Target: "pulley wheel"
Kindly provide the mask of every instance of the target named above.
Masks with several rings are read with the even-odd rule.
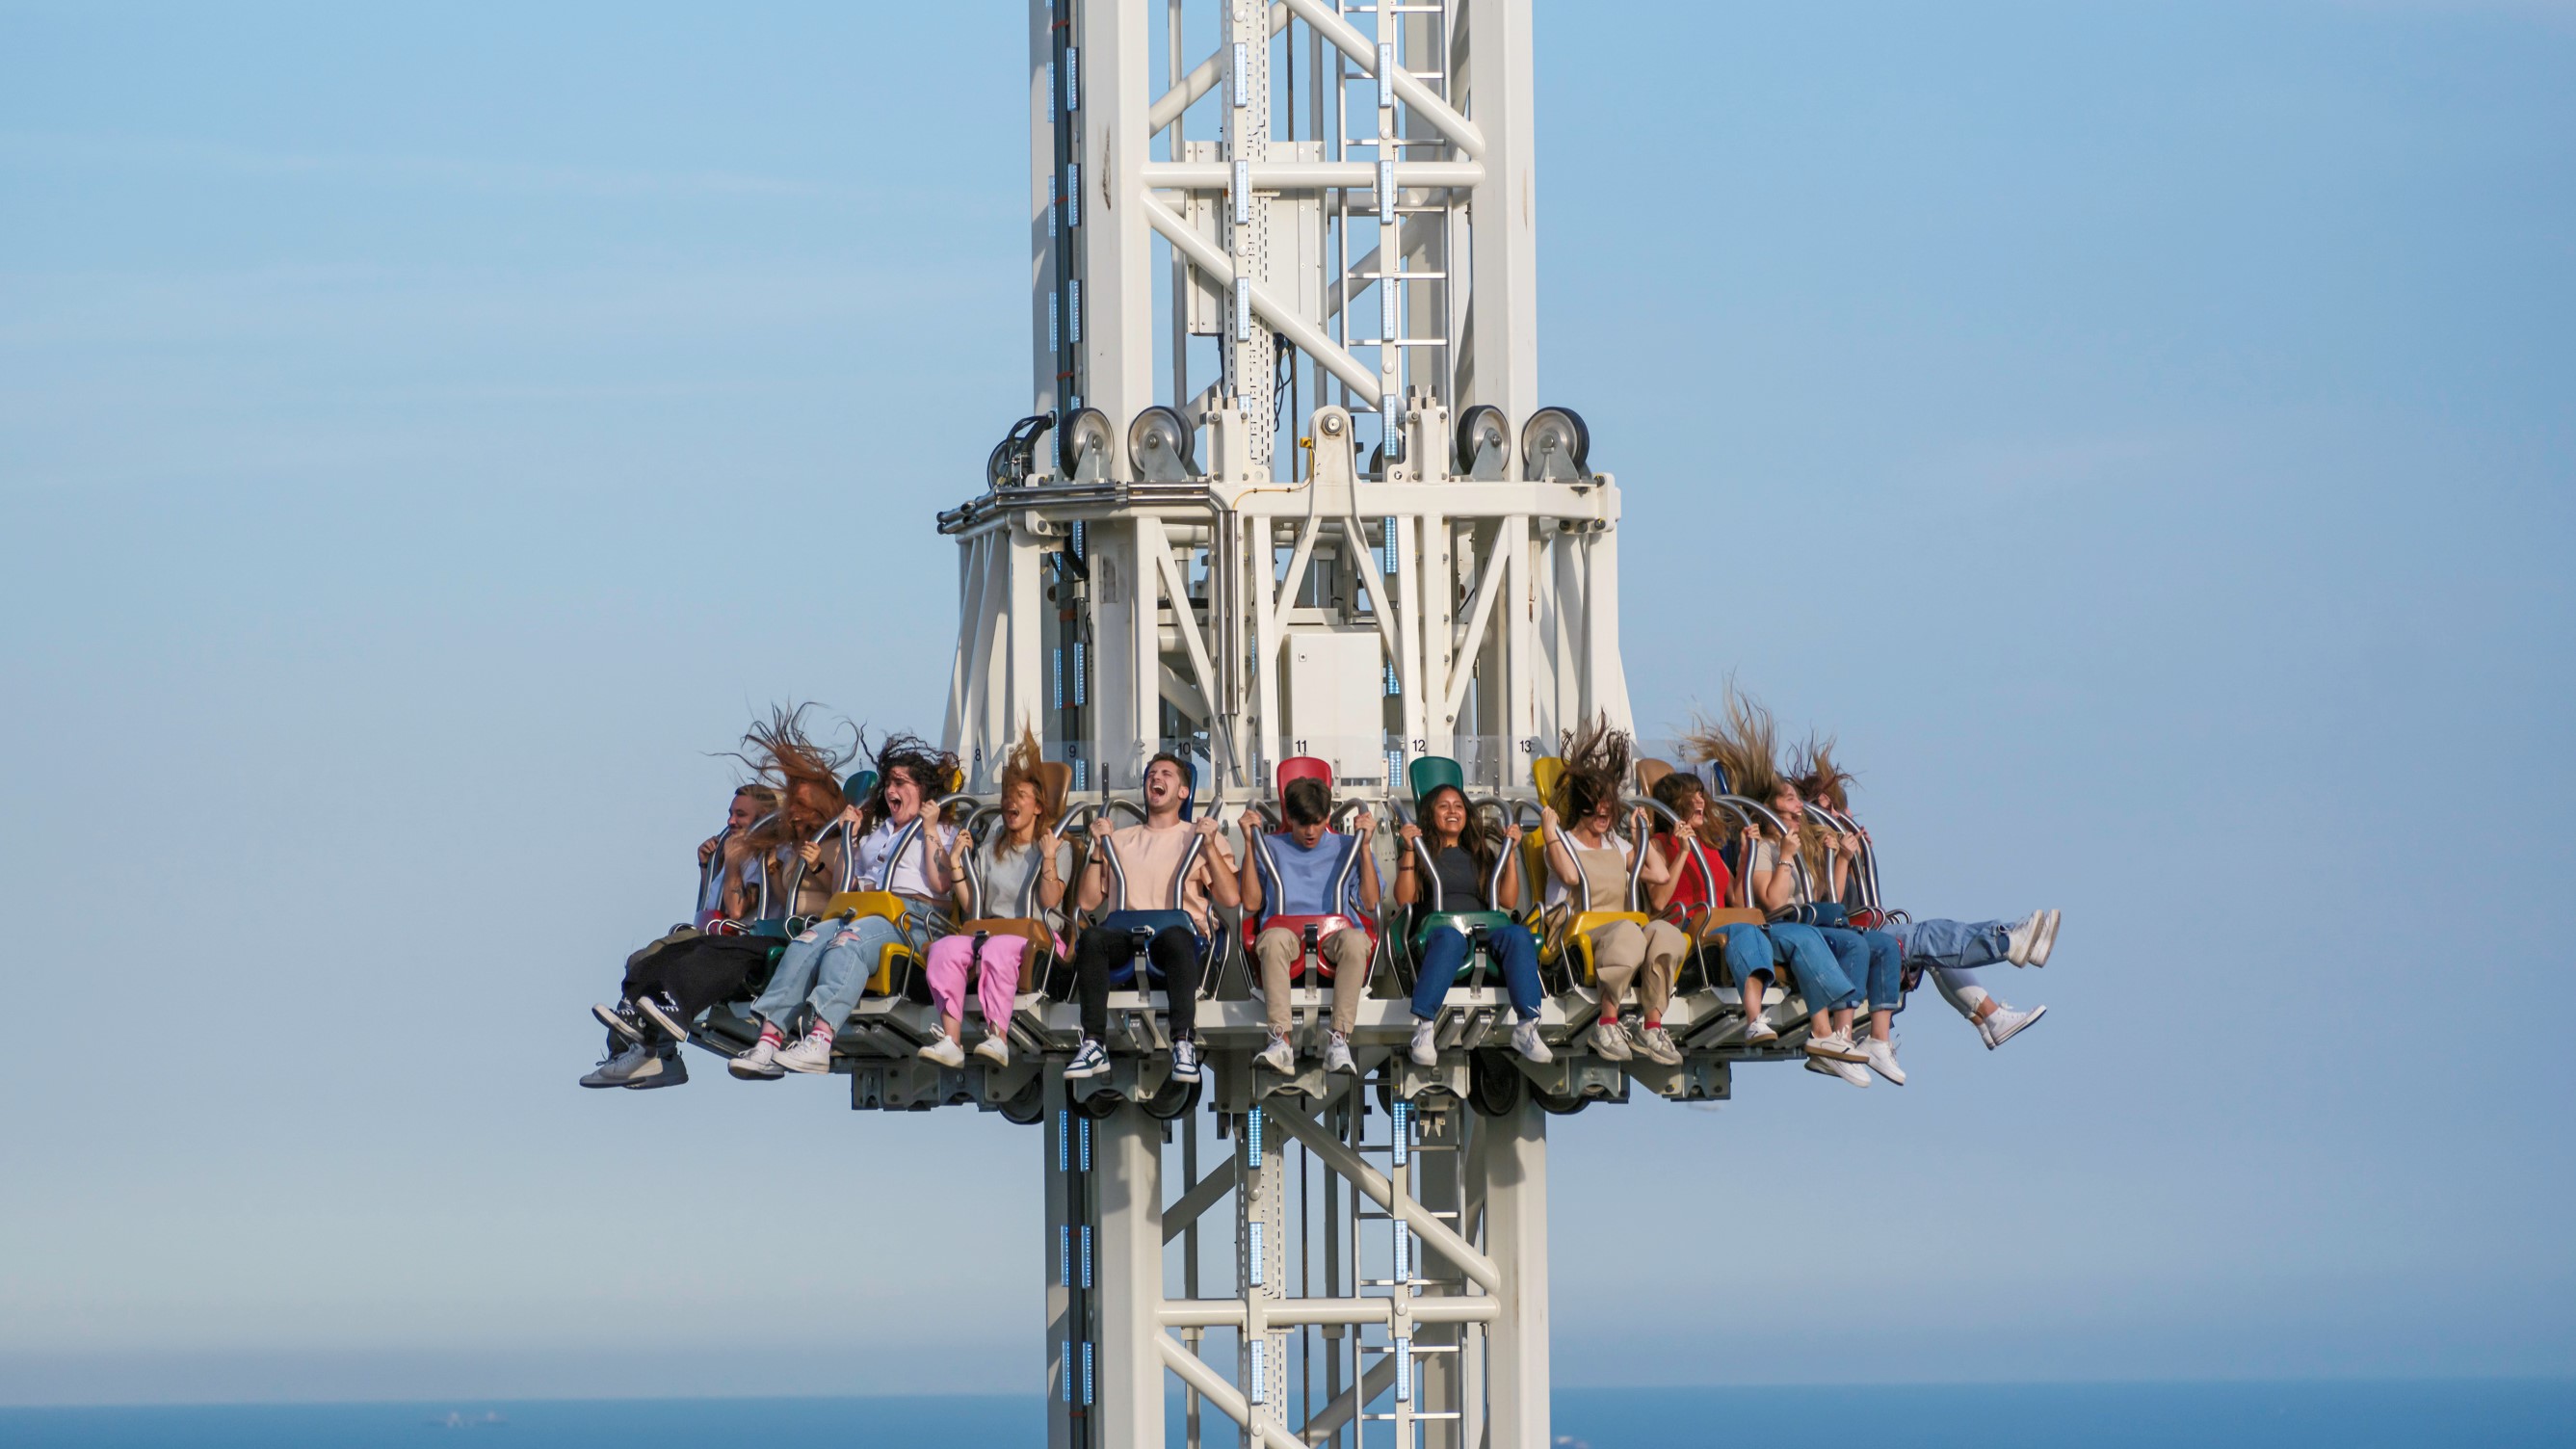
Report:
[[[1074,415],[1069,424],[1058,429],[1058,452],[1057,459],[1059,475],[1067,481],[1077,481],[1085,455],[1097,455],[1105,464],[1115,443],[1109,419],[1097,409],[1085,408]]]
[[[1141,411],[1132,422],[1128,434],[1128,456],[1139,480],[1152,482],[1183,482],[1196,475],[1192,433],[1183,419],[1173,408],[1157,405]]]
[[[1499,480],[1508,477],[1510,442],[1508,421],[1499,408],[1488,403],[1470,406],[1460,417],[1455,431],[1454,470],[1457,477]],[[1484,470],[1479,470],[1480,455],[1485,457]]]
[[[1549,406],[1534,413],[1522,429],[1519,449],[1526,477],[1531,480],[1578,480],[1588,477],[1588,431],[1580,417],[1570,409]]]

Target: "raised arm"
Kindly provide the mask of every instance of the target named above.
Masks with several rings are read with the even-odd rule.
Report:
[[[1076,889],[1076,902],[1079,910],[1089,912],[1099,908],[1107,892],[1107,868],[1106,859],[1113,827],[1103,815],[1093,817],[1089,827],[1092,843]]]
[[[1558,879],[1572,889],[1579,891],[1585,887],[1579,863],[1574,855],[1554,808],[1542,806],[1540,826],[1547,862]]]
[[[1419,862],[1414,843],[1422,837],[1418,826],[1408,823],[1397,826],[1398,856],[1393,892],[1394,904],[1404,907],[1415,905],[1422,896],[1422,887],[1418,878]]]
[[[1649,838],[1649,864],[1646,876],[1648,887],[1647,896],[1651,912],[1659,915],[1667,909],[1681,884],[1686,867],[1675,858],[1657,879],[1656,868],[1665,859],[1658,842],[1670,840],[1678,852],[1688,850],[1678,835]]]
[[[1060,873],[1058,858],[1063,843],[1053,832],[1043,832],[1034,845],[1040,852],[1037,864],[1036,904],[1042,909],[1053,910],[1062,902],[1066,892],[1066,883]]]
[[[1216,904],[1231,908],[1241,905],[1242,894],[1238,887],[1238,867],[1223,839],[1221,820],[1212,814],[1198,818],[1194,825],[1204,841],[1205,854],[1199,867],[1206,875],[1206,887],[1211,898]]]
[[[1364,809],[1353,818],[1352,827],[1359,843],[1361,877],[1359,883],[1360,898],[1365,911],[1373,915],[1380,907],[1382,892],[1372,845],[1374,822],[1372,814]]]
[[[1632,812],[1630,833],[1633,847],[1642,852],[1641,877],[1650,886],[1669,886],[1677,881],[1678,877],[1660,851],[1652,849],[1653,839],[1648,830],[1649,813],[1641,807]]]
[[[1511,824],[1505,828],[1505,866],[1500,872],[1493,908],[1509,913],[1518,910],[1521,872],[1517,858],[1519,845],[1524,833],[1519,825]]]
[[[1243,909],[1256,915],[1263,909],[1264,895],[1257,865],[1254,837],[1266,824],[1256,809],[1247,806],[1238,822],[1244,838],[1245,852],[1237,874],[1240,901]]]

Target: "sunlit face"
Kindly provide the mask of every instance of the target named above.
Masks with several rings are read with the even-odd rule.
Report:
[[[1289,834],[1302,849],[1314,849],[1329,829],[1329,821],[1320,821],[1309,824],[1290,821]]]
[[[1783,782],[1771,802],[1772,808],[1784,823],[1795,825],[1800,821],[1803,811],[1803,799],[1796,785]]]
[[[1615,814],[1616,800],[1605,795],[1594,807],[1583,823],[1594,832],[1603,832],[1609,829]]]
[[[1038,792],[1033,784],[1023,781],[1016,784],[1006,793],[1002,802],[1002,819],[1005,830],[1014,835],[1024,834],[1032,829],[1039,813]]]
[[[746,831],[756,823],[759,811],[757,802],[752,796],[739,794],[734,796],[729,807],[726,828],[737,833]]]
[[[884,797],[889,818],[898,825],[908,823],[921,809],[924,799],[924,791],[909,766],[896,766],[887,773],[884,784]]]
[[[1467,823],[1467,809],[1463,799],[1455,790],[1442,790],[1429,803],[1428,816],[1434,834],[1445,841],[1455,839],[1463,834]]]
[[[1696,833],[1704,824],[1708,815],[1708,804],[1704,791],[1691,790],[1684,793],[1680,804],[1675,811],[1683,828]]]
[[[1179,767],[1170,761],[1155,761],[1146,771],[1143,787],[1143,795],[1149,810],[1176,807],[1186,798],[1186,779]]]

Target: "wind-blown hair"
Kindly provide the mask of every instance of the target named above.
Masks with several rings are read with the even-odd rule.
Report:
[[[1796,751],[1804,766],[1795,781],[1804,799],[1844,813],[1850,810],[1850,787],[1857,779],[1831,757],[1837,741],[1829,736],[1820,738],[1812,734]]]
[[[1726,792],[1768,805],[1778,792],[1782,780],[1775,762],[1778,730],[1773,715],[1765,708],[1729,685],[1719,718],[1695,713],[1682,741],[1694,761],[1716,764]]]
[[[846,804],[839,773],[856,753],[819,744],[806,733],[803,716],[811,706],[773,707],[768,721],[755,723],[746,733],[735,757],[752,770],[759,783],[776,791],[779,803],[773,815],[753,831],[753,844],[766,848],[799,845],[841,812]]]
[[[1037,815],[1032,825],[1032,839],[1043,836],[1050,826],[1056,802],[1049,800],[1048,781],[1044,778],[1042,748],[1034,733],[1024,727],[1022,735],[1009,752],[1000,776],[996,799],[1006,803],[1014,790],[1025,784],[1034,792],[1038,808]]]
[[[1576,729],[1562,732],[1559,753],[1565,768],[1552,804],[1568,828],[1591,815],[1605,799],[1616,806],[1629,773],[1631,738],[1626,731],[1609,728],[1606,715],[1589,720]]]
[[[888,818],[886,791],[895,771],[901,768],[919,787],[926,803],[946,792],[957,768],[957,756],[930,745],[927,741],[905,732],[888,736],[873,753],[872,762],[879,778],[861,808],[863,829],[871,831]]]

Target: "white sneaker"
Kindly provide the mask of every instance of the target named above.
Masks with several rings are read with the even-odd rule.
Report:
[[[1254,1057],[1255,1066],[1279,1074],[1289,1074],[1295,1071],[1295,1053],[1287,1037],[1273,1034],[1266,1047]]]
[[[1438,1051],[1436,1043],[1436,1020],[1416,1020],[1409,1047],[1410,1058],[1417,1065],[1428,1068],[1438,1064]]]
[[[1622,1025],[1614,1021],[1596,1021],[1587,1035],[1592,1049],[1605,1060],[1622,1061],[1631,1059],[1635,1053],[1632,1044]]]
[[[1678,1066],[1682,1060],[1682,1055],[1666,1029],[1659,1025],[1644,1030],[1637,1036],[1637,1050],[1651,1060],[1669,1066]]]
[[[1198,1049],[1194,1039],[1180,1039],[1173,1043],[1171,1080],[1187,1083],[1197,1083],[1200,1079],[1200,1065]]]
[[[2047,963],[2057,936],[2062,913],[2054,908],[2044,911],[2044,918],[2036,939],[2028,953],[2028,964],[2032,967],[2044,967]]]
[[[2008,929],[2006,960],[2017,967],[2031,965],[2031,957],[2045,921],[2045,912],[2036,910],[2031,915]]]
[[[955,1038],[943,1034],[932,1043],[921,1047],[917,1054],[921,1059],[947,1068],[961,1067],[965,1060],[965,1053]]]
[[[1867,1067],[1894,1085],[1904,1085],[1907,1078],[1897,1061],[1893,1040],[1880,1040],[1873,1038],[1862,1044]]]
[[[993,1033],[985,1036],[974,1051],[974,1055],[996,1067],[1008,1067],[1011,1057],[1007,1037],[999,1033]]]
[[[1848,1033],[1835,1032],[1820,1036],[1811,1036],[1803,1046],[1808,1055],[1843,1063],[1860,1063],[1866,1060],[1864,1054],[1856,1047]]]
[[[1865,1088],[1870,1085],[1868,1072],[1859,1066],[1826,1058],[1810,1056],[1806,1064],[1809,1071],[1838,1077],[1855,1086]]]
[[[736,1077],[748,1080],[778,1080],[784,1072],[777,1064],[779,1043],[764,1036],[748,1051],[731,1059],[728,1070]]]
[[[1553,1052],[1540,1037],[1536,1022],[1524,1022],[1515,1027],[1510,1038],[1510,1048],[1528,1061],[1538,1064],[1547,1064],[1553,1061]]]
[[[1101,1043],[1085,1037],[1063,1073],[1067,1080],[1082,1080],[1106,1074],[1110,1068],[1110,1062]]]
[[[1976,1023],[1977,1029],[1989,1050],[1995,1049],[2042,1017],[2047,1009],[2045,1005],[2022,1012],[1998,1004],[1997,1010]]]
[[[1761,1013],[1747,1013],[1742,1040],[1748,1045],[1762,1045],[1777,1041],[1779,1033]]]
[[[1357,1067],[1346,1036],[1338,1031],[1328,1035],[1325,1057],[1326,1071],[1356,1075]]]
[[[828,1073],[830,1066],[834,1037],[829,1033],[818,1029],[808,1033],[793,1045],[777,1054],[776,1065],[785,1071],[809,1074]]]

